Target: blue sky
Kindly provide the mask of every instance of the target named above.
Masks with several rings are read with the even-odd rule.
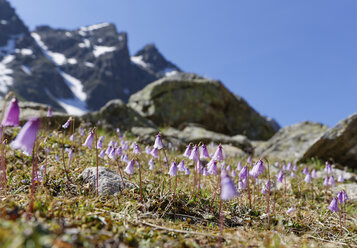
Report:
[[[260,113],[274,118],[283,126],[306,120],[318,122],[333,126],[340,120],[357,111],[357,1],[353,0],[226,0],[222,1],[214,0],[149,0],[103,0],[99,1],[81,0],[9,0],[26,24],[32,29],[37,25],[46,24],[55,27],[74,29],[81,26],[102,22],[111,22],[116,24],[118,30],[129,32],[129,48],[132,54],[148,43],[155,43],[164,56],[186,71],[193,72],[220,80],[233,92],[243,97]]]

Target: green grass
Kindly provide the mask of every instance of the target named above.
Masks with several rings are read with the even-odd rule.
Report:
[[[176,198],[172,206],[173,187],[169,190],[167,168],[157,163],[154,172],[148,171],[147,162],[150,156],[141,154],[144,205],[140,204],[140,188],[126,189],[119,194],[111,196],[97,196],[93,190],[78,177],[85,168],[96,166],[95,151],[79,145],[78,135],[74,146],[75,154],[70,168],[69,181],[64,174],[62,159],[62,132],[54,131],[52,136],[46,140],[51,151],[48,157],[47,180],[37,185],[33,213],[29,215],[30,189],[32,159],[6,147],[7,177],[7,194],[3,196],[0,205],[0,247],[102,247],[106,245],[116,247],[121,244],[131,247],[213,247],[218,246],[219,235],[219,194],[210,208],[214,190],[218,193],[217,176],[201,177],[202,188],[199,195],[192,195],[193,174],[188,177],[180,174],[178,181]],[[303,168],[299,168],[300,179],[293,179],[285,195],[283,188],[276,193],[275,213],[271,215],[270,226],[266,213],[266,198],[260,194],[261,187],[257,188],[252,209],[250,209],[246,192],[241,192],[241,196],[223,204],[224,222],[223,245],[229,247],[281,247],[352,246],[357,244],[357,203],[349,201],[347,208],[347,221],[340,235],[338,215],[327,210],[329,202],[324,202],[324,192],[321,179],[315,179],[314,189],[315,195],[312,201],[311,186],[304,183],[301,174]],[[45,163],[44,142],[41,142],[39,153],[39,167]],[[176,152],[168,152],[169,162],[183,158]],[[106,134],[104,144],[118,137],[100,131],[101,135]],[[309,168],[321,168],[321,162],[313,160],[309,164]],[[139,186],[138,171],[135,167],[135,174],[130,180]],[[235,166],[240,158],[227,158],[226,163]],[[289,215],[284,212],[292,206],[296,208],[296,212]],[[64,141],[67,148],[73,144],[68,140],[68,134]],[[185,160],[192,173],[194,165]],[[54,158],[54,154],[58,154],[61,159],[57,163]],[[100,158],[100,165],[107,164]],[[29,182],[23,183],[26,178]],[[265,171],[263,178],[267,176]]]

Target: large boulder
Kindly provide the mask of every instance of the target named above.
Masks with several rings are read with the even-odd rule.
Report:
[[[244,99],[233,94],[218,80],[212,80],[196,76],[181,74],[177,74],[171,77],[166,77],[150,84],[140,91],[134,94],[130,97],[128,105],[134,109],[144,117],[149,119],[159,126],[164,127],[169,126],[177,128],[186,123],[193,123],[200,124],[206,129],[232,136],[233,135],[242,134],[251,139],[259,139],[266,140],[274,135],[276,127],[272,123],[252,108]]]
[[[151,128],[156,129],[156,125],[151,122],[151,121],[144,118],[140,115],[134,110],[126,105],[122,100],[117,99],[110,101],[98,111],[87,114],[82,117],[85,120],[94,123],[100,121],[103,128],[109,131],[113,131],[117,128],[124,130],[129,130],[133,127],[138,127]]]
[[[322,124],[305,121],[300,123],[285,127],[279,130],[272,138],[265,142],[260,143],[256,143],[255,155],[262,157],[266,157],[270,159],[287,160],[291,160],[295,161],[301,157],[318,138],[320,138],[327,129],[327,126]]]
[[[357,170],[357,113],[356,113],[343,120],[334,127],[329,129],[313,144],[303,154],[300,161],[304,161],[309,158],[316,157],[323,160],[330,160],[352,168]]]

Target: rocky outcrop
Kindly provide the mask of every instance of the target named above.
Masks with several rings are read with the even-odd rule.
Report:
[[[109,169],[105,167],[98,167],[98,175],[99,173],[98,182],[98,193],[102,195],[112,195],[121,192],[124,188],[125,183],[125,188],[132,188],[135,186],[124,178],[124,185],[120,175]],[[94,193],[97,189],[97,167],[91,167],[86,169],[81,173],[80,177],[84,182],[89,184]]]
[[[118,99],[110,101],[98,111],[87,114],[82,117],[84,121],[95,123],[100,122],[103,128],[109,131],[113,131],[117,128],[120,128],[122,131],[129,130],[134,127],[151,128],[154,130],[157,130],[155,125],[151,121],[144,118],[140,115],[134,110],[126,105],[124,102]]]
[[[335,162],[354,169],[357,169],[357,113],[356,113],[343,120],[334,127],[329,129],[302,154],[300,161],[305,161],[310,158],[314,157],[318,158],[322,160],[331,160]]]
[[[97,110],[110,100],[119,98],[126,102],[131,94],[141,89],[149,83],[169,74],[173,74],[181,69],[167,61],[153,44],[146,46],[134,56],[130,56],[127,41],[127,34],[123,32],[118,32],[114,24],[102,23],[83,27],[73,30],[57,29],[46,26],[39,26],[31,33],[18,16],[15,11],[6,0],[0,0],[0,97],[4,96],[8,91],[13,90],[24,100],[48,104],[60,110],[71,114],[80,115],[88,111]]]
[[[173,76],[164,78],[150,84],[140,91],[130,97],[128,105],[141,114],[142,116],[151,120],[160,127],[165,127],[169,126],[177,128],[189,123],[193,123],[198,124],[208,130],[233,136],[239,134],[244,135],[251,139],[261,139],[265,140],[273,136],[276,128],[268,121],[251,107],[243,98],[236,96],[229,91],[220,81],[207,79],[179,73]]]
[[[213,143],[216,144],[223,144],[231,146],[238,148],[243,152],[249,153],[252,152],[252,146],[248,139],[244,136],[240,135],[234,136],[233,137],[218,133],[206,130],[201,127],[193,126],[189,125],[182,130],[180,130],[173,128],[167,128],[162,130],[161,133],[164,139],[167,143],[171,143],[171,145],[180,149],[184,149],[189,143],[196,144],[202,143],[207,144]],[[141,128],[135,127],[130,130],[134,135],[138,136],[138,141],[142,143],[149,144],[153,144],[155,137],[155,135],[159,132],[155,129],[151,128]]]
[[[319,123],[307,122],[308,121],[300,123],[285,127],[279,130],[272,138],[265,142],[259,143],[255,149],[255,155],[261,157],[266,157],[272,159],[287,160],[291,160],[295,161],[300,158],[313,143],[327,130],[327,126]]]

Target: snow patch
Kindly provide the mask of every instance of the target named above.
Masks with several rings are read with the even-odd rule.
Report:
[[[14,56],[12,55],[8,55],[1,61],[0,62],[0,92],[6,94],[8,91],[9,86],[13,85],[13,78],[10,76],[13,72],[13,70],[8,68],[7,67],[6,65],[11,62],[14,58]]]
[[[23,65],[22,64],[21,69],[28,75],[32,75],[32,73],[30,67]]]
[[[93,65],[95,64],[88,62],[83,63],[85,64],[85,66],[92,68],[96,65]]]
[[[57,98],[52,95],[48,89],[45,89],[45,91],[49,97],[58,103],[68,114],[73,115],[79,116],[84,114],[88,111],[85,104],[77,98],[71,99],[69,99]]]
[[[3,25],[7,25],[8,23],[8,21],[6,20],[0,20],[0,24]]]
[[[101,23],[80,28],[80,31],[85,32],[89,32],[99,29],[103,28],[110,25],[111,24],[104,22],[106,23]]]
[[[6,45],[2,47],[0,47],[0,52],[6,54],[10,54],[15,52],[16,42],[16,40],[24,35],[25,34],[18,34],[16,35],[11,35],[9,39],[8,40]]]
[[[15,52],[18,53],[22,54],[24,56],[29,56],[33,54],[33,51],[32,50],[27,48],[22,48],[24,49],[15,49]]]
[[[69,32],[65,32],[65,35],[68,37],[72,37],[72,34]]]
[[[69,64],[77,64],[77,60],[74,58],[70,58],[67,60]]]
[[[139,56],[131,56],[131,62],[132,62],[144,68],[149,68],[150,66],[150,65],[143,61],[143,56],[141,55]]]
[[[77,45],[81,48],[90,48],[90,44],[91,45],[89,40],[88,39],[84,39],[83,42],[84,43],[80,43]]]
[[[165,69],[160,71],[159,73],[162,74],[166,76],[172,76],[177,74],[178,72],[178,71],[174,69],[176,68],[167,67],[169,68],[165,68]]]
[[[98,57],[106,53],[115,51],[116,49],[116,47],[99,46],[94,46],[94,50],[93,53],[95,57]]]
[[[67,85],[71,90],[75,96],[77,98],[81,101],[85,101],[87,97],[86,93],[83,92],[83,86],[80,80],[58,69],[58,71],[64,79]]]

